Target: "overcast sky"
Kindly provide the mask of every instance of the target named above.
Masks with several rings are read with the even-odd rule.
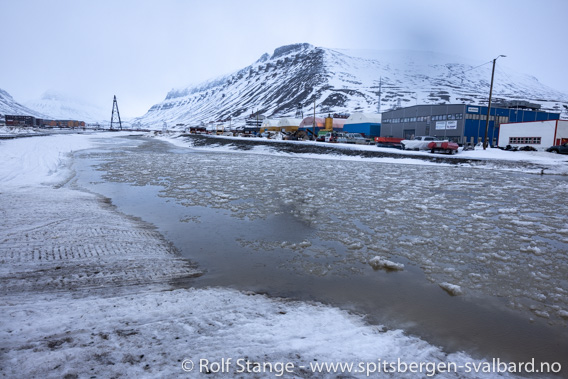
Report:
[[[0,46],[2,50],[0,62],[0,87],[8,92],[19,102],[37,99],[48,89],[83,99],[111,111],[113,95],[117,96],[122,116],[142,116],[152,105],[163,100],[168,91],[235,71],[252,63],[264,53],[286,44],[306,42],[316,46],[333,48],[386,50],[403,49],[448,53],[484,63],[501,54],[508,56],[499,60],[499,65],[532,75],[551,87],[568,93],[567,0],[298,0],[0,0]]]

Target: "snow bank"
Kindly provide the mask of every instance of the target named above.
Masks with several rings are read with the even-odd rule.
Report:
[[[311,377],[310,371],[298,367],[309,367],[309,362],[369,362],[401,360],[407,362],[455,362],[459,365],[472,359],[461,353],[447,355],[438,348],[420,339],[406,335],[400,330],[385,330],[365,323],[361,317],[321,304],[271,299],[261,295],[245,294],[234,290],[214,288],[210,289],[182,289],[166,292],[147,292],[129,296],[84,298],[70,300],[65,298],[45,299],[32,298],[34,305],[26,303],[0,307],[6,317],[0,328],[0,338],[5,348],[1,360],[4,374],[10,377],[44,377],[47,373],[53,377],[75,376],[130,377],[173,377],[183,375],[181,362],[189,358],[197,366],[200,359],[219,362],[224,358],[245,358],[254,362],[292,362],[296,368],[293,375],[283,377]],[[452,374],[439,373],[436,377],[456,377]],[[223,377],[237,377],[234,371]],[[396,377],[413,377],[408,373]]]
[[[0,182],[2,186],[14,188],[25,186],[32,186],[40,184],[54,184],[64,180],[69,171],[64,169],[69,158],[69,153],[96,146],[96,138],[108,138],[117,136],[112,133],[101,133],[99,134],[74,134],[43,136],[0,141]]]
[[[458,154],[451,156],[443,154],[432,154],[428,151],[405,151],[389,148],[378,147],[374,145],[360,145],[337,143],[331,145],[326,143],[310,141],[289,141],[271,140],[263,138],[249,138],[226,136],[207,136],[222,141],[233,140],[236,144],[240,141],[255,141],[264,143],[250,150],[240,151],[249,154],[282,155],[290,156],[290,153],[284,153],[270,147],[279,144],[297,144],[305,146],[324,147],[341,151],[341,150],[381,152],[397,155],[404,159],[390,157],[371,158],[358,156],[335,154],[318,154],[302,153],[301,156],[315,159],[361,161],[359,160],[389,163],[428,165],[448,165],[452,159],[463,160],[485,161],[489,163],[508,162],[505,168],[509,170],[525,171],[537,173],[568,175],[568,157],[541,151],[520,151],[514,152],[506,151],[496,148],[469,150],[460,149]],[[191,147],[203,151],[232,152],[240,152],[231,145],[221,145],[193,146],[190,140],[181,138],[179,133],[159,136],[159,138],[179,146]],[[425,157],[437,157],[444,157],[446,163],[424,160]],[[530,168],[525,167],[526,164],[539,166]],[[489,164],[488,168],[496,168]],[[515,166],[516,161],[519,165]]]
[[[41,133],[33,129],[28,127],[10,126],[0,126],[0,136],[11,137],[11,136],[28,135],[39,134]]]

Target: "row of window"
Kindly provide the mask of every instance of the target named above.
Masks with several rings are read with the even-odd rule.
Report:
[[[382,120],[382,123],[386,124],[393,123],[393,124],[398,123],[419,122],[425,122],[429,121],[429,116],[420,116],[418,117],[395,118],[387,119]]]
[[[509,137],[509,144],[541,144],[541,137]]]
[[[457,114],[452,114],[436,115],[432,116],[432,120],[434,121],[453,120],[459,120],[463,119],[463,114],[461,113],[455,113]]]
[[[485,114],[466,114],[466,119],[479,120],[486,121],[487,119],[487,115]],[[496,117],[497,117],[497,122],[500,124],[509,122],[509,117],[505,116],[498,116],[491,115],[490,117],[490,121],[495,121]]]
[[[399,123],[420,122],[438,121],[451,120],[459,120],[463,119],[463,113],[457,113],[455,114],[450,114],[427,116],[410,117],[400,118],[395,118],[383,119],[382,124],[395,124]],[[487,120],[487,115],[483,114],[469,114],[469,113],[465,115],[466,119],[479,120],[483,121]],[[509,122],[509,117],[505,116],[498,116],[490,115],[490,121],[495,121],[497,118],[497,122],[500,124]]]
[[[463,113],[457,113],[455,114],[450,114],[427,116],[408,117],[402,118],[395,118],[383,119],[382,123],[387,124],[391,123],[394,124],[398,123],[419,122],[439,121],[446,120],[459,120],[463,119]]]

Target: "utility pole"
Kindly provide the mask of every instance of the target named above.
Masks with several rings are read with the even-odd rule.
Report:
[[[493,63],[491,79],[489,97],[488,102],[488,106],[485,132],[484,136],[483,149],[486,150],[488,143],[487,139],[488,137],[488,132],[490,116],[492,93],[494,79],[494,75],[496,60],[500,57],[507,57],[504,55],[499,55],[499,56],[494,59],[493,58]],[[494,126],[495,128],[495,124],[494,122]]]
[[[111,130],[113,130],[113,124],[114,120],[115,110],[116,108],[116,113],[118,117],[118,121],[120,129],[121,131],[122,129],[122,125],[117,102],[116,95],[114,95],[113,105],[111,118],[110,129]]]
[[[314,103],[313,120],[313,137],[315,141],[316,139],[315,133],[316,125],[316,112],[315,114],[316,106],[316,102],[314,99]]]

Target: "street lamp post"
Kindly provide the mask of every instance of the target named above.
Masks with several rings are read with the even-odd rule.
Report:
[[[500,57],[507,57],[504,55],[500,55],[494,59],[493,60],[493,64],[491,80],[489,96],[488,103],[488,108],[487,112],[486,125],[484,137],[483,147],[484,151],[487,147],[488,143],[487,139],[488,137],[488,131],[490,116],[492,93],[494,77],[495,66],[496,60]],[[494,125],[495,127],[495,122]]]

